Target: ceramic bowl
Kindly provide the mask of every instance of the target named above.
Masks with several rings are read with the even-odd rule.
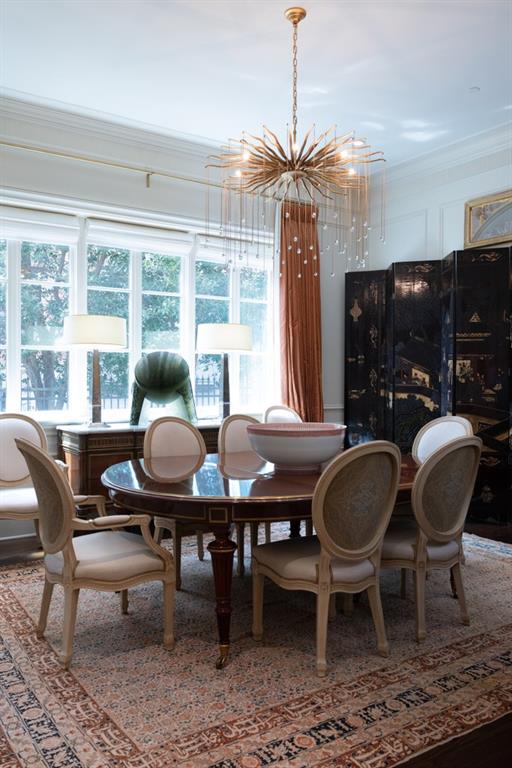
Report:
[[[321,468],[321,464],[328,461],[343,450],[343,443],[345,431],[345,425],[330,423],[273,423],[251,424],[247,425],[247,433],[253,449],[259,456],[274,464],[277,470],[291,472],[318,472]]]

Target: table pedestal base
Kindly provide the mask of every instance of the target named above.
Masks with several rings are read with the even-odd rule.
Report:
[[[227,663],[230,647],[230,622],[232,609],[231,598],[232,577],[234,553],[237,548],[235,542],[230,539],[231,525],[215,526],[214,531],[215,539],[207,546],[211,555],[215,589],[219,647],[219,657],[216,663],[217,669],[223,669]]]

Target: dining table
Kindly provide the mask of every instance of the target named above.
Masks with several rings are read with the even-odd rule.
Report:
[[[316,485],[320,476],[319,472],[288,472],[276,471],[273,465],[250,452],[208,454],[200,460],[191,456],[178,456],[131,460],[111,465],[104,472],[101,478],[116,509],[129,513],[145,513],[196,524],[200,529],[212,531],[214,537],[208,546],[211,557],[215,595],[219,653],[215,664],[218,669],[225,668],[229,655],[233,561],[236,545],[231,536],[233,525],[237,523],[252,523],[290,521],[291,535],[299,535],[300,521],[311,519],[311,503]],[[398,500],[407,502],[415,475],[415,465],[411,456],[403,456]]]

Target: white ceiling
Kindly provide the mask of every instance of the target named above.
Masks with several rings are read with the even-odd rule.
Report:
[[[290,3],[272,0],[2,0],[2,85],[24,100],[52,103],[74,112],[99,115],[127,123],[144,123],[164,130],[224,141],[244,131],[259,132],[263,123],[282,135],[290,113],[290,25],[282,15]],[[319,130],[336,123],[340,132],[353,128],[397,163],[512,119],[512,2],[508,0],[380,0],[349,2],[330,0],[303,0],[309,14],[299,29],[299,128],[305,130],[314,122]]]

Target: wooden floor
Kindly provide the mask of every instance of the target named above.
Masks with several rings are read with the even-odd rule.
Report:
[[[512,715],[508,715],[498,720],[411,759],[402,764],[408,768],[504,768],[508,765],[512,765]],[[471,533],[496,540],[512,542],[512,525],[500,526],[485,524],[472,524],[467,527]],[[29,561],[35,557],[42,557],[41,551],[34,550],[34,540],[26,542],[21,549],[18,544],[15,556],[4,547],[0,548],[0,564],[7,564],[11,562]]]

